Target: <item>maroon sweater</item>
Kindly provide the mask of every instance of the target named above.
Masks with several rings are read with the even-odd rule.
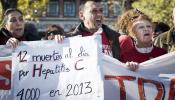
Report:
[[[167,53],[168,52],[164,49],[154,46],[152,51],[149,53],[141,53],[137,51],[135,47],[130,50],[130,51],[125,53],[121,55],[122,60],[121,61],[125,63],[128,61],[128,62],[132,61],[140,63],[148,60],[162,55]]]

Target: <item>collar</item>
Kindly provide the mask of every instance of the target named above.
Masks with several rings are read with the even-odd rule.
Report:
[[[150,53],[153,49],[153,44],[151,47],[141,48],[136,47],[136,44],[135,46],[136,50],[140,53]]]
[[[86,33],[95,34],[101,34],[103,32],[103,28],[102,27],[98,29],[95,33],[91,33],[91,32],[87,30],[87,27],[86,29],[83,22],[81,22],[79,26],[78,24],[78,28],[77,26],[78,30],[80,30],[81,33]],[[83,35],[84,34],[82,34],[82,35]]]
[[[81,22],[79,26],[78,24],[78,28],[77,26],[78,30],[80,30],[82,32],[89,32],[85,27],[83,22]]]
[[[6,29],[5,28],[1,28],[1,30],[0,30],[4,36],[6,36],[8,38],[12,37],[11,33]]]

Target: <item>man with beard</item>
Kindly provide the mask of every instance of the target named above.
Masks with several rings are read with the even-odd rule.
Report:
[[[118,38],[120,35],[120,34],[103,24],[103,17],[104,19],[103,13],[103,9],[101,3],[98,1],[87,1],[82,5],[80,6],[79,15],[79,17],[81,21],[81,23],[76,27],[74,31],[67,34],[66,33],[66,37],[68,37],[80,35],[85,36],[89,36],[93,35],[97,33],[101,35],[102,37],[102,52],[107,55],[111,56],[117,59],[120,59],[120,53],[119,42]]]

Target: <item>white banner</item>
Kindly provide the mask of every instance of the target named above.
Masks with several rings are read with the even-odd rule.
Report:
[[[70,98],[72,100],[123,100],[175,100],[175,52],[170,53],[153,59],[140,64],[140,68],[137,72],[129,71],[127,67],[124,64],[113,58],[108,56],[98,56],[101,54],[94,53],[102,50],[97,50],[97,41],[93,39],[89,37],[85,38],[81,38],[73,39],[62,44],[54,43],[54,41],[28,42],[25,43],[18,48],[13,56],[13,62],[15,61],[17,63],[13,63],[13,67],[14,93],[15,100],[36,100],[39,93],[39,100],[66,100]],[[104,89],[100,89],[103,85],[101,83],[102,81],[100,77],[101,73],[104,75]],[[0,60],[3,61],[9,60],[11,58],[1,58]],[[78,58],[76,54],[80,54]],[[99,68],[102,62],[102,67]],[[83,45],[83,50],[82,48],[81,42]],[[84,55],[81,58],[80,55]],[[104,91],[104,97],[102,96]],[[8,100],[13,100],[11,99],[5,99]]]
[[[148,61],[140,64],[140,68],[137,72],[129,71],[127,67],[122,63],[110,57],[106,56],[102,57],[104,58],[103,63],[103,73],[105,74],[104,79],[105,77],[104,85],[105,99],[103,100],[175,100],[175,52],[171,52],[173,53],[167,54],[162,56]]]
[[[101,52],[97,52],[101,50],[99,41],[99,37],[93,37],[89,37],[83,38],[75,37],[65,40],[64,43],[59,44],[54,41],[45,41],[35,42],[37,41],[29,42],[24,42],[17,48],[13,54],[12,63],[13,68],[12,68],[14,96],[14,100],[104,100],[103,81],[102,75],[100,74],[101,58],[100,59]]]

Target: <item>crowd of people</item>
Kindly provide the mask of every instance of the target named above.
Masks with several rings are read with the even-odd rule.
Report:
[[[95,1],[89,0],[80,6],[79,13],[80,23],[73,31],[66,33],[63,28],[57,25],[50,25],[42,38],[39,37],[35,28],[31,29],[32,25],[28,23],[27,25],[23,18],[23,14],[20,10],[13,8],[8,9],[4,14],[3,20],[1,24],[0,35],[0,45],[5,45],[9,48],[16,48],[21,40],[22,41],[48,40],[55,40],[59,42],[66,38],[75,36],[80,35],[84,37],[94,35],[100,28],[102,33],[98,34],[102,37],[102,51],[106,55],[108,55],[123,62],[130,70],[135,71],[139,69],[139,63],[143,62],[148,60],[162,55],[171,52],[175,51],[175,31],[174,27],[170,28],[168,25],[161,27],[161,25],[165,25],[164,23],[162,24],[152,22],[150,18],[144,13],[137,9],[132,9],[127,11],[121,15],[117,21],[117,30],[113,30],[106,25],[104,23],[103,7],[99,1]],[[173,10],[173,21],[175,26],[175,7]],[[31,32],[29,31],[34,30]]]

